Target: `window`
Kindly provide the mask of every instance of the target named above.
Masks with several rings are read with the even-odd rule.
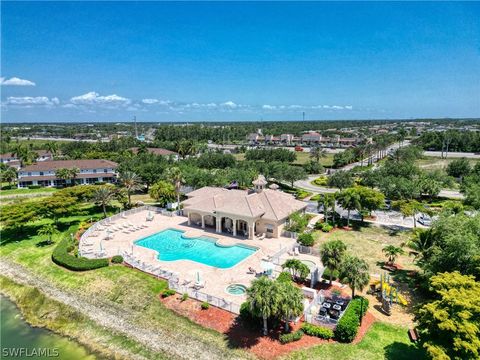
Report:
[[[43,176],[44,174],[44,172],[40,172],[40,176]]]
[[[273,233],[274,226],[271,224],[266,224],[266,232],[269,233]]]
[[[108,171],[108,169],[104,169],[104,173],[107,173]]]

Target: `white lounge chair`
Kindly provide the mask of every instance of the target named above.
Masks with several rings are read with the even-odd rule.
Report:
[[[295,256],[299,256],[300,254],[298,248],[295,248],[294,250],[294,254]]]

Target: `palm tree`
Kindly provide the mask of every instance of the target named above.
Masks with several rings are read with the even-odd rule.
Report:
[[[393,245],[388,245],[382,249],[382,252],[384,252],[388,259],[388,263],[393,265],[395,262],[396,258],[400,255],[404,253],[403,249],[401,247],[397,247]]]
[[[277,314],[281,300],[278,283],[264,276],[252,281],[251,287],[247,289],[247,301],[250,307],[250,310],[255,314],[262,317],[263,321],[263,334],[268,335],[268,325],[267,321],[269,317]]]
[[[105,218],[107,217],[106,208],[111,202],[115,194],[115,192],[109,187],[111,186],[103,186],[98,188],[95,192],[93,196],[94,203],[99,206],[102,206],[103,213]]]
[[[44,225],[38,232],[38,235],[43,235],[48,237],[48,239],[47,243],[50,244],[52,243],[52,237],[57,234],[60,233],[56,226],[52,224],[46,224],[48,225]]]
[[[7,167],[7,169],[3,170],[1,174],[1,180],[4,181],[8,182],[9,186],[11,186],[16,180],[18,176],[17,174],[17,170],[15,168],[11,167]]]
[[[347,249],[345,244],[340,240],[331,240],[326,242],[321,246],[320,251],[320,256],[322,263],[325,267],[329,269],[330,274],[329,279],[330,285],[332,284],[333,272],[340,270],[341,265]]]
[[[321,194],[319,199],[318,202],[317,209],[320,209],[321,206],[323,206],[325,219],[325,222],[328,222],[328,214],[329,208],[333,208],[333,212],[335,209],[335,195],[333,194]]]
[[[279,305],[278,312],[285,321],[285,332],[289,332],[289,321],[292,316],[298,316],[302,314],[304,308],[303,303],[304,298],[302,292],[299,288],[295,286],[290,282],[282,282],[277,284],[281,295],[281,300]]]
[[[327,155],[326,150],[317,145],[317,146],[312,147],[310,150],[310,157],[316,160],[317,163],[319,163],[321,158],[326,157]]]
[[[185,180],[184,180],[182,172],[180,168],[176,167],[172,167],[166,170],[166,178],[174,185],[176,194],[177,196],[177,209],[179,209],[180,203],[180,191],[181,187]]]
[[[366,261],[357,257],[352,255],[349,255],[345,257],[340,270],[340,278],[341,282],[349,285],[352,290],[352,299],[355,295],[355,290],[363,290],[364,287],[368,285],[370,277],[369,272],[369,267]]]
[[[350,214],[351,210],[360,209],[361,205],[360,204],[360,197],[358,193],[355,188],[348,188],[343,191],[339,193],[338,198],[337,198],[339,203],[342,207],[343,208],[347,210],[347,226],[349,226],[350,222]]]
[[[126,171],[122,173],[121,173],[119,178],[120,182],[125,189],[127,190],[128,200],[128,206],[130,209],[131,205],[131,194],[133,191],[140,190],[142,186],[140,177],[138,175],[131,171]]]
[[[47,151],[49,151],[51,153],[53,158],[55,158],[58,154],[58,149],[59,151],[58,144],[58,143],[54,141],[52,141],[47,143],[46,142],[46,146],[45,144]]]
[[[66,181],[66,180],[70,179],[71,173],[70,175],[70,170],[65,168],[60,168],[55,171],[55,176],[58,178]]]
[[[20,162],[20,167],[22,167],[29,164],[33,162],[38,158],[38,154],[29,147],[23,145],[19,143],[15,147],[12,152],[12,155],[16,155],[18,158]]]
[[[165,206],[166,204],[175,200],[176,194],[175,187],[170,183],[166,181],[162,180],[152,185],[149,191],[149,195],[158,202],[161,206]]]
[[[74,167],[70,169],[68,169],[68,171],[69,177],[71,181],[71,185],[74,186],[76,181],[76,179],[79,173],[80,173],[80,169],[78,167]]]
[[[410,250],[409,254],[414,256],[417,263],[421,263],[429,258],[434,247],[435,240],[430,231],[422,229],[417,229],[412,236],[405,244]]]

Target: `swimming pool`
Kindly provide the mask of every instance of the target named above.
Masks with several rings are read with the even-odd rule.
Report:
[[[250,246],[237,245],[225,247],[216,244],[216,239],[205,236],[191,238],[187,238],[183,236],[184,231],[173,229],[166,229],[150,236],[136,241],[136,245],[151,249],[158,252],[158,259],[164,261],[189,260],[219,268],[230,268],[254,253],[258,249]]]

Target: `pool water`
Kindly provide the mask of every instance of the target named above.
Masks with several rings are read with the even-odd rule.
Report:
[[[246,286],[245,286],[241,284],[232,284],[228,286],[227,285],[226,292],[233,295],[241,295],[245,294],[247,289]]]
[[[216,239],[204,236],[193,238],[187,238],[183,236],[184,231],[173,229],[167,229],[142,239],[135,242],[136,245],[155,250],[158,252],[158,259],[164,261],[189,260],[219,268],[230,268],[254,253],[257,249],[253,247],[237,245],[227,247],[216,245]]]

